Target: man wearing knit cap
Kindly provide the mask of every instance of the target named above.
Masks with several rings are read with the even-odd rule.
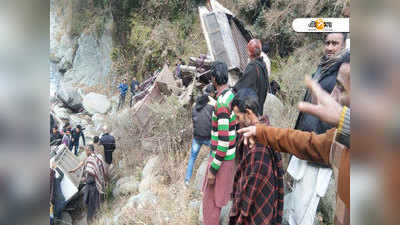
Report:
[[[247,46],[247,50],[250,60],[241,79],[237,82],[233,88],[235,92],[238,92],[240,89],[247,88],[253,89],[256,93],[258,97],[259,101],[259,115],[263,115],[264,104],[269,87],[268,74],[266,65],[261,55],[262,49],[261,41],[257,39],[253,39],[249,41]]]

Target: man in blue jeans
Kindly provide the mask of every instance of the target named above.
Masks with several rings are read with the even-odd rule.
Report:
[[[208,85],[203,92],[204,94],[198,98],[197,97],[196,103],[192,110],[193,132],[193,138],[192,142],[191,153],[188,164],[186,172],[185,181],[185,185],[188,186],[191,178],[194,164],[197,157],[200,149],[202,145],[210,146],[211,142],[211,119],[215,104],[215,100],[213,98],[215,91],[213,85]]]

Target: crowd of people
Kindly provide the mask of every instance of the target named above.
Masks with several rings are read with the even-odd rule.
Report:
[[[350,211],[349,200],[350,86],[350,52],[345,47],[347,35],[343,33],[327,33],[324,38],[324,54],[316,71],[311,78],[306,76],[307,91],[303,100],[298,106],[300,112],[294,129],[273,127],[269,123],[268,115],[264,115],[264,103],[269,93],[281,90],[275,82],[269,83],[269,70],[262,56],[262,43],[256,39],[250,40],[247,46],[249,62],[239,81],[232,87],[228,86],[229,77],[226,63],[219,61],[213,62],[210,70],[211,83],[204,88],[202,93],[196,100],[192,110],[193,138],[184,183],[189,187],[195,162],[202,145],[209,146],[208,163],[202,187],[203,197],[203,225],[218,225],[222,208],[232,200],[232,205],[229,216],[229,225],[299,224],[306,225],[313,224],[319,200],[327,188],[333,173],[337,186],[336,207],[334,221],[335,225],[349,225]],[[68,122],[60,132],[57,126],[52,128],[50,142],[55,145],[63,144],[78,156],[82,137],[86,157],[78,166],[68,172],[73,173],[83,167],[84,201],[88,209],[88,222],[91,222],[102,201],[103,196],[115,146],[115,140],[105,127],[102,135],[94,137],[92,144],[86,145],[83,129],[79,124],[74,130]],[[64,174],[52,161],[50,174],[51,180],[51,208],[55,219],[59,217],[66,201],[60,195],[60,182]],[[291,193],[285,193],[284,182],[284,173],[281,152],[292,154],[287,173],[293,178],[289,189]],[[127,82],[125,78],[119,86],[120,96],[118,110],[123,107],[128,89]],[[134,78],[130,85],[132,97],[130,106],[139,84]],[[177,64],[176,75],[180,79],[180,65],[184,64],[181,59]],[[284,212],[290,213],[285,217]]]
[[[86,145],[82,128],[79,124],[75,129],[72,130],[71,126],[68,122],[64,127],[62,133],[59,131],[57,126],[52,127],[51,140],[51,144],[57,146],[62,144],[66,146],[71,152],[75,146],[74,154],[77,156],[80,152],[76,149],[83,149],[85,154],[84,159],[74,168],[68,171],[68,173],[75,173],[83,167],[83,172],[78,189],[83,193],[83,201],[87,209],[87,223],[91,224],[96,213],[104,199],[105,191],[112,166],[112,156],[113,152],[116,148],[115,138],[109,134],[108,127],[104,125],[102,135],[93,137],[93,143]],[[58,166],[54,159],[51,157],[50,176],[50,225],[55,224],[60,219],[61,214],[68,202],[66,201],[61,188],[61,182],[64,177],[64,173]],[[82,137],[84,147],[79,145],[79,138]]]
[[[334,222],[336,225],[349,224],[349,155],[350,121],[350,52],[345,47],[347,33],[328,33],[324,38],[324,54],[316,71],[311,78],[305,78],[308,88],[303,101],[298,106],[300,112],[294,129],[273,127],[269,125],[268,115],[263,115],[263,108],[267,93],[278,90],[275,83],[273,91],[269,86],[268,71],[261,54],[262,46],[259,40],[253,39],[246,45],[250,60],[240,80],[232,87],[228,86],[228,69],[226,63],[217,61],[212,64],[210,72],[212,85],[207,86],[194,105],[192,113],[193,125],[193,137],[191,151],[185,178],[185,186],[189,185],[194,163],[202,145],[210,146],[208,164],[202,188],[203,196],[203,217],[204,225],[215,225],[219,224],[221,210],[229,201],[233,202],[229,216],[229,224],[251,224],[255,225],[270,224],[293,224],[312,225],[314,221],[319,199],[326,190],[333,172],[337,188],[336,205]],[[293,178],[290,196],[284,191],[284,172],[280,152],[291,154],[292,171],[287,171]],[[298,176],[301,162],[306,167],[305,174]],[[326,186],[318,183],[322,178]],[[287,211],[289,215],[284,215]]]

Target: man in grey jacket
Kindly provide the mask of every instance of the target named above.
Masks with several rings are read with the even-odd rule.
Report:
[[[193,138],[192,142],[191,153],[188,164],[186,172],[185,181],[185,185],[189,186],[189,182],[191,178],[194,164],[197,157],[200,149],[202,145],[210,146],[211,142],[211,123],[212,113],[214,109],[215,104],[215,100],[213,98],[215,90],[211,84],[204,89],[204,94],[198,98],[197,97],[196,103],[192,110],[193,132]]]

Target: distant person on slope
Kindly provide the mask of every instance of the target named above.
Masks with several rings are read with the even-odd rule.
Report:
[[[139,84],[139,83],[136,79],[136,77],[133,77],[131,84],[130,89],[131,94],[130,107],[135,104],[134,100],[135,92],[137,91]]]
[[[122,106],[123,108],[124,102],[125,104],[125,99],[127,91],[128,91],[129,87],[127,84],[127,83],[126,79],[123,79],[123,82],[118,86],[119,92],[120,90],[120,94],[119,103],[117,108],[118,112]]]
[[[77,125],[77,126],[72,132],[72,140],[71,138],[72,145],[75,149],[74,148],[74,153],[77,157],[79,151],[80,137],[82,137],[83,143],[83,145],[86,145],[85,137],[82,129],[81,125]]]

